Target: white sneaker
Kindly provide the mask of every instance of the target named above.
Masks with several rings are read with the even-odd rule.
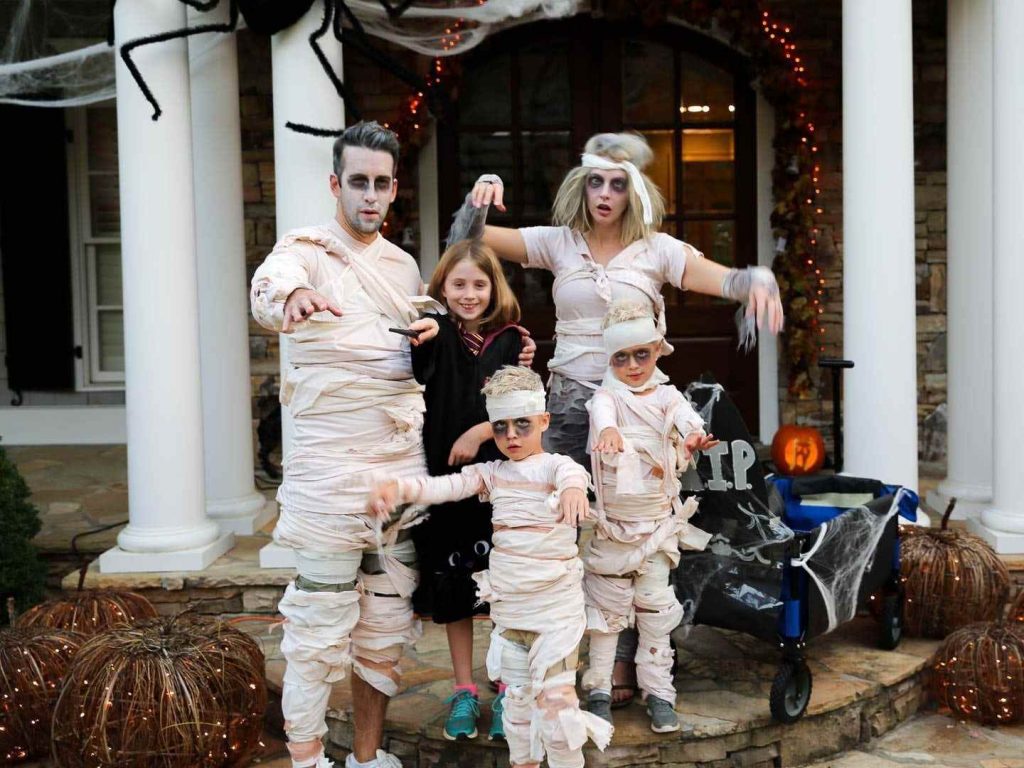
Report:
[[[394,755],[384,751],[385,750],[378,749],[374,760],[367,763],[361,764],[364,768],[403,768],[401,761]],[[356,768],[357,763],[352,753],[346,759],[346,768]]]

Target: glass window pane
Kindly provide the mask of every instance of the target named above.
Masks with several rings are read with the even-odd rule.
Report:
[[[95,246],[95,268],[97,305],[108,307],[120,307],[122,303],[121,245],[113,244],[99,244]]]
[[[668,214],[674,214],[676,210],[676,160],[674,156],[674,131],[670,130],[662,131],[644,131],[643,134],[647,139],[654,156],[650,165],[644,170],[661,191],[666,203],[666,210]]]
[[[683,172],[683,211],[710,211],[731,212],[734,208],[734,142],[732,129],[685,129],[682,136]]]
[[[104,372],[124,372],[124,364],[123,316],[121,310],[98,310],[98,329],[99,347],[98,354],[100,370]]]
[[[107,171],[116,173],[118,169],[117,152],[117,137],[116,110],[112,107],[88,107],[86,112],[88,165],[90,171]]]
[[[735,265],[735,225],[732,219],[726,220],[709,220],[687,221],[683,226],[683,240],[704,253],[705,257],[725,266],[731,267]]]
[[[522,321],[528,328],[534,321],[538,313],[543,315],[551,312],[552,306],[552,293],[553,275],[549,270],[535,269],[523,269],[518,265],[503,261],[502,265],[509,284],[519,303],[522,315]]]
[[[648,41],[622,40],[622,82],[623,118],[626,124],[659,122],[672,124],[674,117],[673,50],[668,46]]]
[[[511,105],[509,95],[511,84],[511,57],[507,53],[487,58],[477,66],[467,63],[464,67],[458,102],[459,120],[460,125],[500,125],[507,126],[511,121]]]
[[[120,237],[120,219],[118,177],[116,173],[89,173],[89,199],[91,232],[91,236],[101,236]]]
[[[683,53],[680,59],[681,103],[679,107],[683,121],[696,121],[700,122],[732,120],[734,115],[732,107],[735,103],[733,93],[734,80],[732,74],[715,66],[710,63],[691,54]]]
[[[569,64],[566,42],[530,45],[521,50],[519,56],[520,76],[519,80],[521,120],[524,126],[567,126],[571,119],[571,99],[569,81]]]
[[[682,239],[704,253],[705,257],[728,267],[735,266],[735,225],[733,220],[703,221],[688,221],[684,223]],[[683,300],[686,307],[719,305],[734,303],[730,300],[687,291]]]
[[[523,165],[524,177],[520,182],[517,194],[523,201],[523,216],[549,218],[553,202],[559,186],[570,164],[570,136],[569,132],[545,133],[523,132],[522,137]]]
[[[495,173],[502,177],[510,203],[509,212],[513,209],[513,204],[519,192],[513,172],[512,138],[508,132],[489,134],[460,133],[459,140],[460,191],[469,192],[478,177],[484,173]],[[489,222],[493,219],[499,222],[509,214],[503,214],[493,207],[488,215]]]

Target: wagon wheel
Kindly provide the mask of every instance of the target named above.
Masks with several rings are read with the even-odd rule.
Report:
[[[795,722],[802,717],[808,705],[812,688],[812,673],[803,659],[784,659],[780,664],[772,685],[769,699],[771,715],[776,721],[787,724]]]

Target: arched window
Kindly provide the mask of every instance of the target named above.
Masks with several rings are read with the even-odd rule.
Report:
[[[671,24],[652,30],[580,17],[572,20],[534,24],[499,34],[465,56],[454,120],[439,130],[439,190],[442,233],[472,182],[483,172],[496,172],[505,180],[509,209],[505,215],[492,211],[489,223],[513,227],[548,224],[555,193],[568,168],[577,164],[585,139],[599,131],[637,130],[646,136],[656,156],[647,172],[665,194],[667,214],[662,230],[693,244],[708,257],[728,266],[756,263],[754,99],[747,60],[725,46],[691,30]],[[663,366],[676,383],[683,384],[709,370],[732,392],[750,425],[757,425],[757,359],[735,352],[734,303],[666,289],[670,338],[678,350]],[[554,321],[550,274],[510,267],[507,272],[524,309],[524,321],[540,342],[539,362],[549,359]]]

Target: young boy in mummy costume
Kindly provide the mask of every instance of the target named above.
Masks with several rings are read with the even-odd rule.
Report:
[[[583,768],[582,748],[588,736],[603,750],[611,736],[611,724],[579,708],[575,687],[578,646],[587,625],[582,584],[583,569],[576,542],[576,527],[588,512],[586,492],[590,480],[585,470],[567,456],[544,453],[540,439],[549,424],[543,385],[538,374],[519,366],[499,369],[483,389],[496,444],[508,460],[469,465],[458,474],[433,477],[400,478],[376,487],[367,508],[382,516],[401,503],[436,504],[478,495],[492,502],[493,543],[488,570],[475,574],[480,600],[488,601],[495,626],[487,659],[488,674],[506,685],[503,721],[512,767],[536,768],[546,755],[550,768]]]
[[[585,589],[590,640],[590,666],[583,679],[589,711],[611,722],[612,675],[618,634],[635,622],[639,636],[636,663],[638,686],[644,692],[652,730],[660,734],[680,729],[671,672],[673,656],[669,634],[681,622],[683,611],[669,583],[669,571],[679,563],[679,547],[703,550],[711,536],[686,522],[698,506],[693,498],[681,503],[679,474],[688,466],[695,451],[710,448],[718,442],[704,432],[702,418],[656,366],[659,357],[672,351],[659,330],[649,306],[626,302],[613,302],[603,322],[603,341],[610,362],[601,385],[588,405],[597,511],[596,529],[585,550]]]

